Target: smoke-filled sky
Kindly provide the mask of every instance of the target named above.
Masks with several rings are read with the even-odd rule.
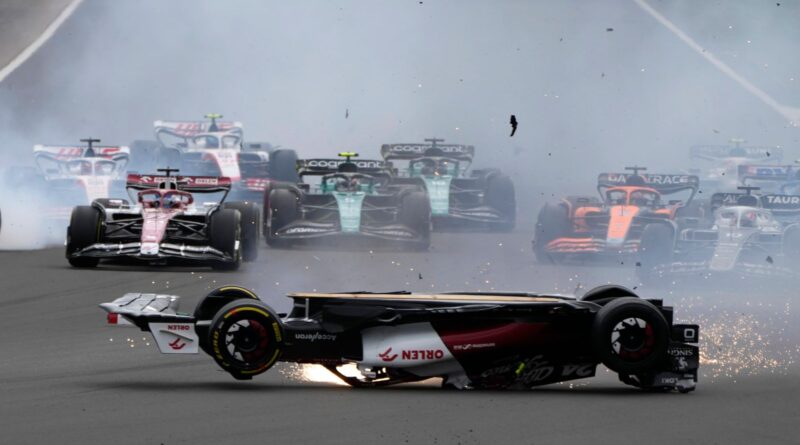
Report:
[[[754,144],[786,146],[790,160],[799,157],[798,130],[702,58],[631,1],[360,1],[267,2],[263,1],[86,1],[46,46],[0,86],[0,130],[4,162],[28,161],[32,143],[66,143],[90,135],[114,144],[152,137],[153,119],[193,119],[214,111],[244,122],[247,140],[263,140],[297,149],[301,156],[333,155],[343,148],[374,157],[381,143],[414,141],[433,136],[478,146],[477,165],[502,167],[513,174],[520,188],[544,193],[589,192],[598,172],[638,162],[659,171],[689,167],[688,147],[695,144],[722,143],[735,136]],[[798,2],[685,1],[650,1],[653,6],[704,47],[781,103],[800,106],[799,9]],[[509,138],[509,114],[515,114],[521,124],[515,138]]]

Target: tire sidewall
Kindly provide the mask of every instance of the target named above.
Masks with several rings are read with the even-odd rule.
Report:
[[[252,376],[263,373],[273,366],[281,355],[284,335],[280,320],[271,308],[261,302],[247,299],[238,299],[227,304],[218,311],[213,318],[208,333],[208,342],[210,354],[220,367],[233,374]],[[267,348],[258,362],[250,364],[244,364],[231,355],[225,344],[225,336],[229,328],[235,323],[247,319],[255,319],[265,327],[269,340]]]
[[[635,297],[622,297],[611,300],[596,313],[592,326],[592,349],[598,360],[611,370],[621,374],[635,374],[650,371],[662,363],[665,359],[669,341],[669,324],[663,315],[653,304]],[[631,361],[623,359],[613,350],[611,338],[614,327],[619,323],[628,318],[640,318],[652,326],[654,342],[651,346],[652,350],[647,356],[639,360]]]

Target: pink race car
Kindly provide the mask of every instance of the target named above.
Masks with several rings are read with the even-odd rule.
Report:
[[[201,262],[222,270],[236,270],[243,261],[252,261],[257,258],[260,221],[260,211],[254,203],[242,202],[224,202],[231,188],[231,180],[226,177],[194,176],[172,176],[176,169],[159,169],[160,175],[128,174],[127,188],[131,197],[135,196],[135,206],[123,199],[95,201],[89,206],[79,206],[73,209],[67,233],[66,257],[73,267],[96,267],[101,259],[118,258],[129,258],[152,262],[164,262],[171,259]],[[196,204],[195,199],[203,193],[213,200]]]

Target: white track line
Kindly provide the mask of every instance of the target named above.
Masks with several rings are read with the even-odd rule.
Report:
[[[760,100],[783,117],[788,120],[791,125],[796,126],[800,125],[800,109],[781,104],[762,90],[747,80],[736,72],[729,66],[715,56],[709,51],[703,48],[695,41],[664,16],[654,9],[644,0],[633,0],[637,5],[660,23],[697,53],[703,57],[724,74],[731,78],[748,92]]]
[[[82,2],[84,0],[73,0],[48,26],[40,36],[35,40],[19,54],[7,65],[0,70],[0,83],[17,68],[30,58],[43,44],[47,42],[50,38],[58,29],[72,14]]]

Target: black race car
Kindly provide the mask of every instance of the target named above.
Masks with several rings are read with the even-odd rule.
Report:
[[[688,392],[695,388],[699,363],[698,325],[673,323],[673,311],[659,300],[641,300],[629,290],[618,286],[604,286],[594,289],[578,300],[564,296],[522,293],[450,293],[429,295],[406,293],[294,293],[291,313],[278,315],[249,290],[236,286],[223,286],[202,299],[192,315],[178,313],[178,296],[132,293],[102,305],[111,324],[131,324],[151,333],[162,353],[187,354],[205,352],[236,379],[249,379],[268,370],[278,361],[320,364],[351,386],[381,386],[441,377],[445,388],[523,388],[593,376],[600,362],[618,374],[621,382],[642,388]],[[355,365],[358,372],[351,376],[342,372],[341,365]]]
[[[428,249],[430,242],[430,209],[427,196],[423,188],[406,185],[396,186],[392,184],[389,166],[382,160],[352,160],[356,153],[340,153],[346,159],[316,159],[300,160],[297,164],[301,182],[294,184],[274,184],[264,201],[264,231],[267,243],[272,246],[289,246],[302,242],[320,242],[326,240],[364,242],[370,246],[382,243],[413,249]]]
[[[516,202],[514,185],[510,178],[499,170],[491,168],[469,170],[475,151],[475,146],[449,144],[440,144],[444,139],[425,139],[425,144],[384,144],[381,148],[381,155],[386,161],[403,162],[402,168],[395,169],[395,184],[419,184],[427,190],[435,228],[461,228],[484,229],[499,231],[509,231],[514,228],[516,217]]]

